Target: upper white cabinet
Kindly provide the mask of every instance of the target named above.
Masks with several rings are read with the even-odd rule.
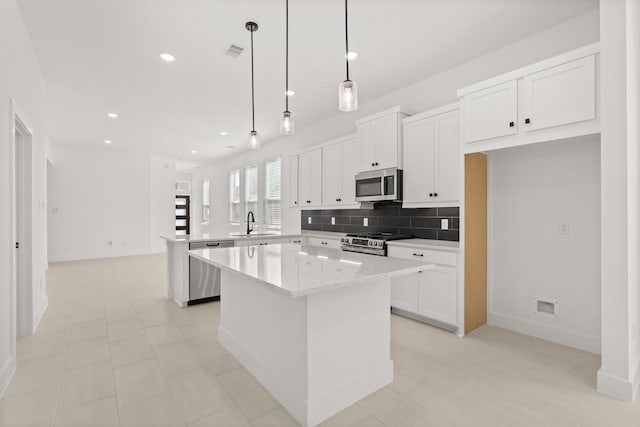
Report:
[[[579,122],[594,119],[596,114],[595,77],[595,55],[586,57],[523,77],[524,115],[525,131],[530,131]]]
[[[517,82],[514,80],[471,93],[461,99],[463,114],[465,118],[464,129],[464,142],[470,142],[516,134],[518,121],[517,110]]]
[[[322,203],[322,149],[319,148],[299,154],[298,169],[298,201],[301,208],[319,207]]]
[[[360,155],[359,154],[360,161],[359,172],[363,171],[396,167],[402,168],[402,131],[401,126],[402,120],[409,115],[400,111],[400,107],[396,107],[361,119],[356,122]]]
[[[600,132],[597,79],[599,44],[595,43],[459,90],[461,117],[461,134],[465,153],[476,152],[591,134]]]
[[[355,175],[358,171],[359,163],[359,152],[358,141],[355,135],[340,139],[332,144],[323,147],[323,206],[342,207],[353,207],[357,206],[355,199]]]
[[[440,108],[407,118],[403,121],[404,137],[404,161],[403,174],[404,186],[403,207],[446,206],[459,204],[460,162],[459,113],[457,103]]]
[[[289,163],[288,188],[289,194],[288,192],[289,207],[299,207],[299,198],[298,178],[299,180],[298,172],[298,168],[299,156],[295,155],[289,158]]]

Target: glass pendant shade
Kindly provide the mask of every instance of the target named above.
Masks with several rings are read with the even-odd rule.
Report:
[[[258,133],[255,131],[251,131],[249,134],[249,138],[248,147],[249,149],[256,150],[260,148],[260,141]]]
[[[295,130],[294,125],[294,121],[292,117],[291,112],[285,111],[282,115],[280,121],[280,133],[283,135],[293,135]]]
[[[353,111],[358,108],[357,89],[357,84],[350,80],[344,80],[339,86],[339,109],[342,111]]]

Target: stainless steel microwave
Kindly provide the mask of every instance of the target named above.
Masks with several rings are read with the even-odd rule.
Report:
[[[395,168],[389,168],[387,169],[376,170],[359,173],[355,176],[355,191],[356,195],[355,200],[358,202],[393,201],[402,201],[402,170]]]

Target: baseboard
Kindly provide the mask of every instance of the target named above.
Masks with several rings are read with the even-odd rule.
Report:
[[[9,360],[7,361],[0,372],[0,398],[4,394],[16,370],[16,358],[15,354],[10,356]]]
[[[630,402],[633,401],[634,395],[634,385],[631,380],[624,379],[605,372],[599,369],[597,373],[597,390],[602,393],[622,400]],[[635,389],[637,392],[637,382],[635,383]]]
[[[488,323],[492,325],[500,327],[547,340],[553,342],[598,354],[601,354],[601,341],[599,337],[577,333],[575,332],[552,327],[548,325],[533,322],[514,317],[493,312],[488,312]]]
[[[32,333],[35,333],[47,308],[48,308],[48,295],[45,295],[37,311],[34,315],[33,324],[33,329]]]

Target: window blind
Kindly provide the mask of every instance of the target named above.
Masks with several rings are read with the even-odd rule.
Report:
[[[264,214],[264,224],[272,226],[281,226],[281,158],[277,158],[265,161],[265,191]]]
[[[240,202],[240,169],[235,169],[229,172],[229,221],[236,223],[241,221]]]

